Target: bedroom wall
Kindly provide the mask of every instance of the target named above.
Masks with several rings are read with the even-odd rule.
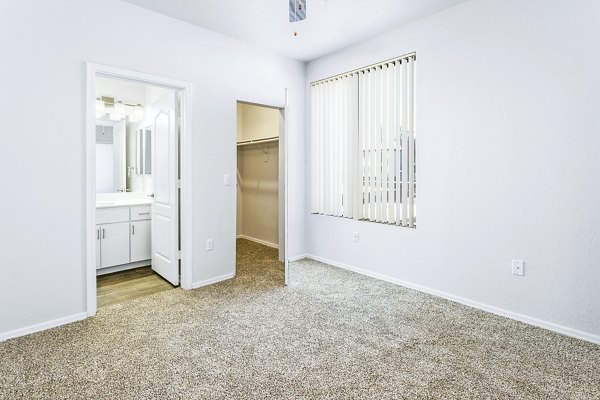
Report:
[[[236,174],[236,100],[283,106],[288,87],[289,142],[298,151],[289,157],[290,183],[290,255],[304,254],[304,216],[303,102],[304,64],[275,55],[268,51],[120,1],[86,2],[67,0],[48,2],[26,0],[0,2],[0,86],[4,94],[0,97],[0,117],[3,139],[0,149],[0,169],[4,183],[0,245],[3,256],[0,268],[0,339],[81,317],[85,311],[84,267],[85,187],[84,128],[85,62],[93,62],[189,82],[193,89],[192,130],[194,195],[193,222],[194,257],[193,280],[196,285],[233,274],[235,269],[236,206],[234,185],[223,186],[223,174]],[[204,243],[207,238],[214,238],[214,251],[205,252]]]
[[[242,212],[241,231],[239,235],[265,242],[273,246],[277,246],[279,241],[279,175],[278,171],[279,165],[279,147],[277,143],[266,143],[268,144],[242,146],[238,147],[238,173],[240,177],[241,197],[237,198],[241,205]]]
[[[413,229],[307,214],[307,253],[326,261],[427,291],[579,337],[600,342],[600,207],[600,158],[597,153],[600,148],[600,73],[600,5],[597,1],[473,0],[307,64],[307,83],[413,51],[417,51],[416,112],[418,198],[418,227]],[[511,259],[525,260],[525,277],[511,275]],[[352,242],[353,230],[360,232],[360,242]],[[307,108],[306,128],[311,125]],[[309,147],[309,131],[304,136]]]

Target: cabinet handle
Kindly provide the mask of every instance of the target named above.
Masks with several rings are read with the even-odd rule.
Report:
[[[132,225],[132,235],[136,234],[135,233],[135,225],[132,224],[131,227]]]
[[[105,236],[105,230],[106,229],[102,228],[102,237],[104,240]]]
[[[100,238],[100,229],[97,229],[97,240],[101,239]]]

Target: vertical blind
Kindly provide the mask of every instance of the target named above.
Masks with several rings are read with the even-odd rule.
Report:
[[[415,55],[411,54],[335,77],[316,82],[311,85],[311,213],[351,218],[410,227],[416,227],[416,177],[414,119],[414,95]]]

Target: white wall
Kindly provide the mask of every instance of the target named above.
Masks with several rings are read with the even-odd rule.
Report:
[[[304,217],[303,102],[304,64],[274,55],[267,51],[119,1],[85,2],[70,0],[47,2],[26,0],[0,2],[0,84],[3,94],[0,98],[2,143],[0,154],[3,187],[0,244],[3,256],[0,265],[0,335],[21,328],[85,312],[84,265],[84,187],[85,183],[84,132],[85,62],[89,61],[191,82],[193,86],[193,168],[194,190],[193,231],[195,247],[193,282],[200,282],[235,271],[235,186],[223,187],[223,173],[235,174],[236,152],[236,99],[281,106],[285,103],[284,88],[289,88],[289,141],[295,152],[290,153],[289,166],[293,179],[290,185],[290,255],[304,253]],[[208,237],[214,238],[214,251],[205,252],[203,244]]]
[[[278,172],[279,164],[279,147],[277,143],[268,143],[260,145],[239,146],[238,151],[238,174],[240,178],[241,195],[238,199],[242,213],[241,230],[237,233],[245,236],[278,245],[279,239],[279,176]]]
[[[279,122],[280,110],[273,108],[265,107],[245,104],[241,104],[241,108],[242,124],[241,130],[237,130],[241,135],[236,140],[241,141],[256,140],[270,138],[279,136]]]
[[[307,64],[308,82],[413,51],[417,52],[416,102],[418,190],[418,226],[416,230],[324,216],[307,215],[307,249],[313,255],[478,302],[575,330],[580,334],[600,340],[600,150],[600,51],[600,3],[596,1],[481,0],[469,2]],[[511,276],[511,258],[525,259],[525,277]],[[352,230],[360,231],[360,243],[352,243]]]

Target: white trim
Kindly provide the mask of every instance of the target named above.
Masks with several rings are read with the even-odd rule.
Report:
[[[192,286],[193,290],[201,287],[210,285],[227,280],[235,277],[235,273],[230,273],[223,275],[217,276],[213,278],[208,279],[193,283]]]
[[[285,91],[284,120],[284,133],[283,137],[284,145],[284,182],[283,186],[284,194],[284,244],[283,242],[284,250],[284,283],[286,287],[289,283],[289,206],[289,144],[290,140],[289,135],[290,108],[288,90],[286,86]]]
[[[96,275],[99,276],[117,272],[144,267],[151,266],[151,260],[140,261],[131,263],[98,269],[96,271]]]
[[[180,180],[184,183],[180,190],[180,219],[179,224],[181,239],[181,254],[186,256],[180,260],[181,272],[180,285],[182,289],[189,290],[193,288],[193,222],[193,167],[192,162],[193,152],[192,140],[193,136],[192,132],[192,84],[186,83],[180,99],[181,118],[180,155]]]
[[[500,308],[464,298],[441,291],[423,286],[357,267],[352,266],[310,254],[301,256],[308,258],[339,268],[343,269],[415,290],[478,309],[497,315],[511,319],[561,334],[593,343],[600,344],[600,336],[578,330],[517,313]]]
[[[181,125],[181,135],[180,139],[181,147],[180,157],[181,173],[180,179],[186,182],[180,190],[180,198],[181,202],[180,215],[181,249],[185,257],[181,262],[181,288],[186,289],[192,289],[193,256],[192,201],[193,186],[192,171],[192,123],[191,118],[192,96],[192,87],[190,83],[138,72],[92,63],[86,63],[86,107],[85,118],[86,148],[85,203],[86,216],[84,234],[92,231],[95,227],[96,196],[95,191],[95,96],[96,76],[109,77],[123,79],[170,88],[179,91],[181,95],[180,117]],[[96,296],[95,234],[85,234],[85,268],[86,280],[85,284],[87,316],[95,316],[97,307]]]
[[[245,239],[251,241],[277,249],[280,247],[277,244],[263,240],[255,238],[245,235],[237,235],[236,238],[239,239]]]
[[[301,260],[305,258],[312,258],[314,257],[307,254],[301,254],[289,258],[288,260],[291,264],[291,262],[295,262]]]
[[[0,342],[2,342],[14,338],[31,334],[64,325],[85,319],[87,316],[87,312],[72,315],[41,323],[36,324],[10,331],[2,333],[0,333]]]

